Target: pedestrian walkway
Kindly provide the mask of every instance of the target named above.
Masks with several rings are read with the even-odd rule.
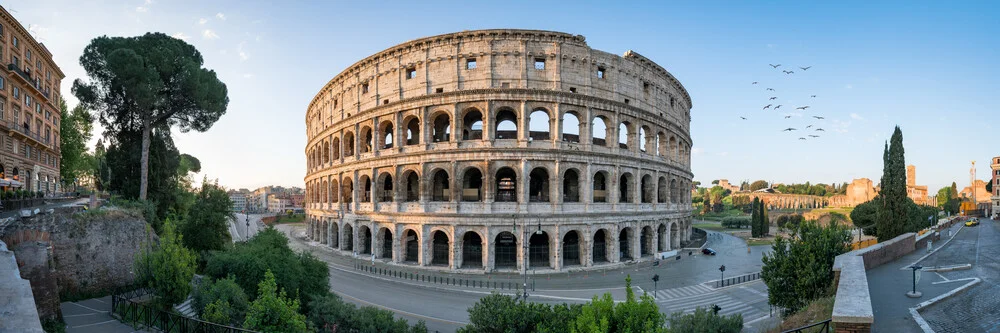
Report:
[[[769,311],[766,294],[757,289],[764,288],[762,282],[752,286],[745,286],[719,291],[712,290],[702,285],[666,290],[657,293],[657,302],[662,312],[668,315],[675,312],[692,313],[698,307],[709,309],[715,304],[721,308],[719,314],[726,315],[741,314],[745,322],[767,316]],[[660,295],[677,295],[680,297],[668,298],[660,298]]]
[[[147,332],[142,330],[137,330],[119,321],[110,315],[111,305],[111,296],[104,296],[106,297],[90,299],[74,302],[62,302],[61,308],[66,326],[66,333],[100,333]]]
[[[705,294],[713,291],[712,289],[702,284],[677,288],[665,289],[656,291],[655,296],[658,299],[662,299],[681,298]]]
[[[84,205],[89,202],[89,198],[80,198],[71,200],[63,199],[54,199],[48,204],[31,207],[24,209],[32,209],[30,210],[38,209],[42,212],[51,209],[67,206],[78,205],[82,204]],[[15,217],[20,215],[20,210],[13,210],[0,213],[0,218],[6,218]]]

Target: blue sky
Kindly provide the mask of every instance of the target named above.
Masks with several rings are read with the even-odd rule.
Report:
[[[956,181],[961,187],[968,183],[969,161],[977,160],[980,179],[989,177],[989,157],[1000,155],[994,121],[1000,114],[995,102],[1000,90],[1000,20],[990,16],[1000,5],[989,2],[838,2],[818,5],[812,2],[655,2],[627,5],[591,2],[441,2],[199,1],[135,0],[123,1],[23,0],[0,2],[45,43],[67,76],[61,87],[71,106],[77,102],[69,93],[73,80],[84,76],[77,59],[90,39],[98,35],[131,36],[154,30],[183,38],[203,52],[207,67],[217,71],[230,90],[229,112],[206,133],[177,133],[174,138],[180,150],[202,159],[203,173],[234,189],[272,184],[302,186],[305,169],[305,108],[325,82],[358,60],[395,44],[430,35],[485,28],[518,28],[552,30],[584,35],[591,47],[618,54],[632,49],[659,63],[683,83],[692,97],[693,173],[703,183],[722,177],[734,181],[762,179],[781,182],[845,182],[858,177],[880,178],[883,143],[897,124],[903,128],[907,163],[917,165],[917,182],[935,190]],[[825,128],[820,137],[802,141],[803,131],[781,132],[786,127],[804,128],[809,125]],[[766,104],[784,105],[779,111],[760,110]],[[793,113],[795,106],[810,105],[806,112]],[[793,69],[795,74],[781,74],[782,69]],[[768,63],[784,65],[773,70]]]

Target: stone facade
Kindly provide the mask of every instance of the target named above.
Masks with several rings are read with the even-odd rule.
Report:
[[[991,214],[995,220],[1000,213],[1000,156],[992,158],[991,169],[991,180],[993,183],[991,197],[992,205]]]
[[[731,184],[729,182],[727,179],[720,179],[718,185],[724,189],[728,190],[732,193],[735,193],[740,191],[740,186]]]
[[[992,195],[986,190],[986,186],[987,182],[982,180],[976,179],[972,185],[973,186],[967,186],[960,191],[959,196],[963,198],[967,198],[971,201],[974,197],[978,204],[979,203],[987,203],[991,201]]]
[[[307,146],[306,202],[310,237],[332,248],[414,265],[480,270],[536,268],[557,270],[655,258],[657,253],[680,247],[691,231],[690,98],[683,86],[663,68],[632,50],[620,56],[589,48],[583,36],[535,30],[478,30],[424,38],[389,48],[354,64],[325,85],[310,104],[306,114]]]
[[[5,188],[14,187],[34,191],[50,193],[61,191],[59,178],[60,158],[60,83],[64,75],[52,59],[52,55],[45,46],[35,40],[23,26],[4,8],[0,6],[0,63],[3,67],[0,71],[0,174]]]
[[[907,196],[917,204],[937,206],[936,197],[932,196],[929,196],[927,185],[916,185],[916,168],[913,164],[906,167],[907,173],[906,183],[907,189]],[[935,198],[934,202],[930,201]]]

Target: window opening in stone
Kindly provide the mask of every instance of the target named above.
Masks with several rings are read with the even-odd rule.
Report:
[[[529,138],[532,140],[550,140],[550,118],[548,112],[544,109],[534,109],[529,116]]]
[[[436,201],[440,202],[445,201],[450,201],[450,184],[449,175],[443,170],[438,170],[434,175],[433,179],[432,188],[432,201]]]
[[[580,254],[582,252],[580,248],[581,247],[579,233],[574,230],[568,232],[563,238],[562,244],[563,264],[565,266],[574,266],[583,265]]]
[[[480,140],[483,138],[482,121],[483,117],[481,112],[476,109],[471,109],[466,111],[465,115],[463,118],[463,140]]]
[[[385,174],[383,176],[382,184],[378,198],[380,202],[392,202],[394,198],[393,197],[394,192],[393,189],[393,179],[391,175]]]
[[[641,203],[652,203],[654,194],[653,190],[652,177],[649,175],[643,175],[640,181],[642,183],[640,184],[641,188]]]
[[[469,70],[476,69],[477,67],[477,63],[476,58],[468,58],[466,62],[466,69]]]
[[[549,177],[546,169],[542,168],[534,168],[529,175],[529,202],[549,202]]]
[[[630,135],[629,127],[630,127],[628,122],[621,122],[619,128],[619,139],[618,137],[619,148],[624,149],[629,149],[628,143],[629,144],[628,140]]]
[[[420,131],[420,126],[418,118],[414,117],[408,121],[407,126],[407,134],[406,145],[415,145],[419,143]]]
[[[657,203],[666,203],[667,199],[667,183],[666,178],[661,176],[658,181],[657,190]]]
[[[433,138],[434,142],[445,142],[450,141],[450,117],[446,114],[442,113],[435,118],[433,123],[434,129]]]
[[[545,59],[543,58],[535,58],[534,61],[534,68],[537,70],[544,70],[545,68]]]
[[[633,197],[630,188],[632,178],[630,173],[625,173],[620,176],[619,183],[619,203],[628,203],[633,202]]]
[[[432,239],[433,244],[432,251],[433,251],[431,265],[436,265],[447,266],[449,261],[449,240],[447,235],[442,231],[439,230],[434,232]]]
[[[513,111],[505,109],[497,113],[496,118],[496,139],[516,139],[518,136],[518,127],[516,123],[517,118]]]
[[[419,201],[419,177],[416,173],[411,171],[406,177],[406,202],[415,202]]]
[[[369,91],[369,84],[367,82],[362,84],[362,93],[368,93]]]
[[[419,238],[416,232],[412,229],[408,229],[404,234],[406,236],[402,239],[405,243],[405,252],[404,261],[411,262],[417,262],[419,255]]]
[[[570,142],[577,143],[581,142],[580,139],[580,133],[582,133],[581,125],[579,119],[576,114],[569,112],[564,114],[562,125],[562,140],[566,142]]]
[[[542,231],[534,231],[529,239],[529,249],[530,255],[529,268],[544,268],[549,267],[549,238],[546,232]]]
[[[505,231],[497,235],[494,241],[495,263],[495,268],[514,268],[517,264],[517,239],[515,235],[509,232]]]
[[[444,92],[444,88],[436,88],[435,92],[438,93],[442,93]]]
[[[462,244],[462,268],[483,268],[484,266],[482,261],[483,245],[482,239],[477,232],[468,231],[464,234]]]
[[[483,176],[479,169],[475,168],[469,168],[463,176],[462,197],[462,201],[473,202],[477,202],[482,200],[482,182]]]
[[[571,93],[577,93],[577,89],[574,87],[570,87],[569,89]]]
[[[630,250],[629,244],[631,244],[630,240],[631,236],[631,229],[627,227],[620,231],[619,238],[619,243],[620,261],[627,261],[633,259],[632,254]]]
[[[607,202],[607,181],[604,172],[598,172],[594,174],[593,191],[593,202],[597,203],[600,202]]]
[[[605,73],[606,69],[603,67],[598,67],[597,72],[597,76],[600,80],[601,79],[605,78]]]
[[[516,174],[511,168],[505,167],[497,171],[496,178],[496,184],[495,184],[497,191],[495,201],[500,202],[517,202],[517,191]]]
[[[600,229],[595,232],[592,250],[592,254],[594,263],[608,262],[607,255],[607,234],[604,229]]]
[[[407,80],[412,79],[416,77],[416,72],[415,68],[410,68],[406,69],[406,78]]]
[[[563,202],[579,202],[580,197],[579,176],[576,171],[571,169],[566,171],[564,175],[563,184]]]

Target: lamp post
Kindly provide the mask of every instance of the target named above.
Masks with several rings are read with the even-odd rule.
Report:
[[[246,217],[246,235],[245,240],[247,240],[248,241],[250,236],[249,231],[250,222],[249,218],[249,214],[247,214]]]
[[[912,298],[918,298],[922,296],[921,292],[916,291],[916,285],[919,281],[920,275],[916,273],[921,270],[922,266],[913,265],[907,268],[913,269],[912,270],[913,282],[912,286],[912,290],[906,293],[906,296]]]
[[[721,273],[719,287],[723,286],[724,282],[724,272],[726,269],[725,265],[721,265],[719,268],[720,272]]]
[[[658,290],[657,285],[658,280],[659,282],[659,276],[658,274],[654,274],[653,278],[652,276],[652,280],[654,283],[654,300],[657,298],[656,294]]]

